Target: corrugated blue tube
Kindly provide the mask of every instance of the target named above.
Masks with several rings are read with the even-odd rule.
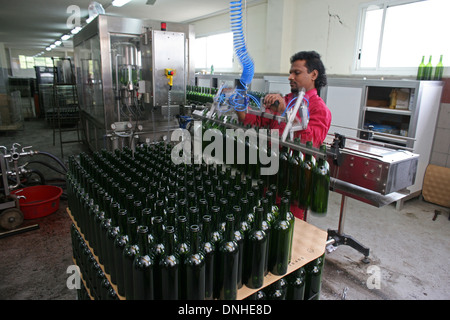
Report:
[[[230,7],[231,29],[233,33],[233,40],[235,52],[242,66],[243,70],[241,76],[240,81],[244,88],[247,89],[247,87],[252,81],[254,74],[254,65],[253,61],[249,55],[247,51],[243,30],[242,23],[242,0],[238,1],[230,1]]]

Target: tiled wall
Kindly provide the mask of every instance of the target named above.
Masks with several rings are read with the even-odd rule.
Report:
[[[434,141],[432,151],[430,163],[436,165],[444,167],[450,168],[450,78],[444,79],[444,83],[445,81],[438,118],[438,121],[435,133]]]

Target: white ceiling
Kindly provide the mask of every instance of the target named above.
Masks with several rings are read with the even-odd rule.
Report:
[[[75,5],[80,8],[82,25],[88,16],[88,6],[93,1],[89,0],[0,0],[0,43],[4,43],[6,48],[31,49],[39,51],[43,50],[64,34],[71,32],[67,23],[73,13],[72,11],[67,12],[69,6]],[[147,0],[133,0],[129,3],[119,8],[111,5],[112,0],[97,0],[105,10],[106,14],[141,19],[149,19],[159,21],[184,23],[200,18],[228,12],[230,0],[156,0],[153,5],[146,5]],[[243,0],[247,5],[264,2],[266,0]],[[70,41],[64,45],[70,45]]]

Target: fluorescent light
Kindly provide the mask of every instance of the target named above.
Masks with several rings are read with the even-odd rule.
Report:
[[[76,27],[73,29],[71,31],[72,34],[77,34],[82,28],[78,26],[79,27]]]
[[[52,49],[56,47],[55,44],[51,44],[50,47],[51,49],[52,47]]]
[[[61,39],[61,40],[65,41],[70,39],[71,37],[71,35],[67,34],[66,34],[62,36]]]
[[[54,44],[57,46],[60,46],[62,42],[60,40],[57,40],[57,42],[56,40]]]
[[[116,7],[120,7],[126,4],[132,0],[113,0],[112,3],[112,5]]]
[[[44,48],[47,50],[45,51],[50,51],[52,49],[49,47]]]

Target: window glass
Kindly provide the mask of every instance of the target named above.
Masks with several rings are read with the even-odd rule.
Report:
[[[230,32],[220,34],[197,38],[196,37],[194,50],[195,54],[195,69],[210,69],[211,65],[213,65],[215,70],[228,70],[233,68],[233,34]]]
[[[443,54],[444,65],[449,65],[450,57],[450,43],[446,34],[450,28],[450,20],[448,16],[450,9],[450,1],[446,0],[407,1],[385,1],[376,5],[369,5],[362,7],[363,21],[361,28],[362,36],[359,43],[359,47],[357,69],[364,70],[374,69],[379,70],[394,70],[398,68],[405,68],[416,69],[424,55],[426,63],[432,55],[432,64],[436,65]]]

